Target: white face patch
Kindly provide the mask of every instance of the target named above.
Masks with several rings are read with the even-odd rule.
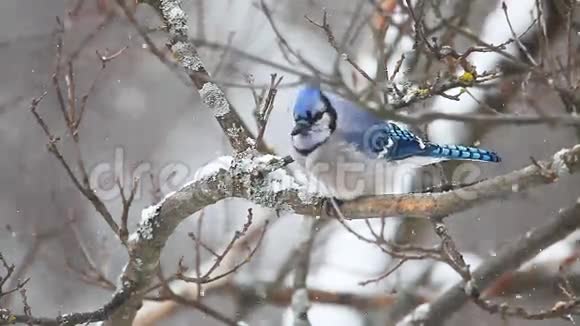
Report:
[[[326,112],[324,112],[321,118],[316,122],[314,124],[312,127],[313,132],[315,130],[321,131],[324,130],[329,130],[330,132],[330,127],[331,119],[330,115]]]
[[[292,136],[292,141],[293,145],[297,150],[302,151],[312,151],[326,141],[330,136],[332,132],[330,128],[331,118],[329,114],[325,112],[321,118],[313,124],[309,130],[306,135],[299,134]]]

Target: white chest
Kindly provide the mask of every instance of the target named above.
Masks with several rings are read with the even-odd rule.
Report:
[[[299,164],[304,168],[309,176],[308,183],[309,190],[342,199],[350,199],[367,194],[379,194],[408,192],[413,178],[414,166],[387,161],[380,159],[372,159],[363,153],[356,151],[353,145],[335,139],[331,138],[311,153],[305,157],[295,152],[294,156]]]

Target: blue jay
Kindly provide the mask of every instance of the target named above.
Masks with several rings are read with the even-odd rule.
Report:
[[[467,160],[489,162],[499,162],[500,158],[496,153],[480,148],[455,145],[442,145],[431,143],[419,137],[401,125],[391,121],[384,121],[374,114],[335,94],[324,92],[313,86],[306,86],[299,91],[293,111],[294,127],[291,133],[294,159],[314,178],[320,192],[344,200],[367,194],[380,194],[402,192],[400,185],[410,182],[415,168],[446,160]]]

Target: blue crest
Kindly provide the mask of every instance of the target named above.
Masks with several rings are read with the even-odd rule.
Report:
[[[321,107],[318,104],[322,101],[320,92],[321,92],[319,88],[311,86],[308,86],[303,88],[299,91],[293,111],[295,120],[310,120],[312,116],[317,112],[313,111]]]

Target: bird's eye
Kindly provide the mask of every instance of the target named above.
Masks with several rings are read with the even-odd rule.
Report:
[[[320,111],[318,112],[314,115],[314,121],[317,121],[321,119],[323,115],[323,112]]]

